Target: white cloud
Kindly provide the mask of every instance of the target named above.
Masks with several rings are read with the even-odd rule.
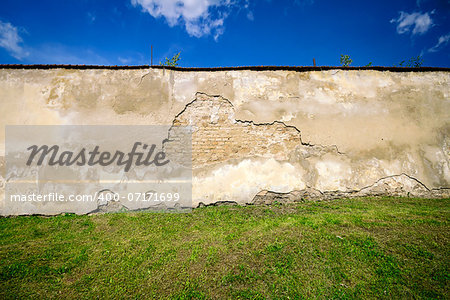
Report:
[[[421,7],[421,5],[422,3],[428,1],[426,0],[416,0],[416,3],[417,7]]]
[[[125,64],[125,65],[130,63],[132,60],[133,59],[129,58],[118,57],[118,59],[121,64]]]
[[[254,21],[254,15],[252,11],[248,11],[247,16],[247,17],[250,21]]]
[[[23,41],[18,32],[18,28],[9,23],[5,23],[0,20],[0,47],[6,49],[10,55],[19,60],[21,60],[25,57],[29,55],[21,45]]]
[[[164,17],[170,26],[183,25],[190,36],[200,37],[206,35],[213,35],[216,40],[224,31],[224,20],[227,18],[230,8],[236,4],[235,1],[229,0],[130,0],[134,6],[141,6],[143,11],[148,13],[155,18]]]
[[[434,9],[430,14],[426,13],[415,12],[410,14],[402,11],[400,11],[400,15],[397,19],[393,19],[389,22],[393,23],[397,23],[397,27],[396,29],[398,34],[402,34],[412,32],[413,35],[418,34],[424,34],[434,25],[430,15],[434,13]]]
[[[253,21],[254,21],[254,16],[253,12],[250,8],[250,0],[245,0],[244,6],[243,7],[246,12],[247,10],[247,12],[246,16],[248,20]]]
[[[91,49],[85,46],[76,47],[72,47],[57,43],[43,43],[36,47],[31,49],[31,52],[27,60],[33,63],[44,64],[76,64],[111,65],[112,61],[98,54],[95,49]]]
[[[444,47],[449,43],[450,39],[450,32],[448,35],[442,36],[438,39],[438,43],[434,46],[427,51],[429,52],[436,52],[440,50],[440,49]]]
[[[90,23],[92,23],[96,20],[96,16],[95,13],[89,12],[87,13],[87,17]]]

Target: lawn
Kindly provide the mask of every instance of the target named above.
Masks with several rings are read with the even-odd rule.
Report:
[[[0,299],[31,297],[36,298],[152,298],[197,299],[221,298],[240,299],[357,298],[448,298],[450,273],[450,199],[374,198],[364,198],[267,206],[227,206],[198,208],[189,213],[121,213],[86,216],[22,217],[0,218]]]

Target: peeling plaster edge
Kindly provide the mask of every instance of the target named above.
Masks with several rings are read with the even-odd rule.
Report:
[[[318,201],[327,200],[334,200],[342,198],[373,197],[408,197],[406,198],[414,197],[434,199],[444,199],[448,197],[448,195],[442,195],[436,194],[440,191],[447,191],[450,195],[450,187],[442,187],[430,189],[418,179],[405,173],[400,174],[383,177],[375,181],[372,185],[366,186],[360,189],[356,190],[343,191],[339,190],[331,190],[323,191],[310,187],[300,190],[293,190],[289,192],[281,193],[268,190],[263,190],[257,193],[250,202],[245,204],[250,205],[271,204],[276,201],[265,200],[271,203],[262,203],[266,194],[271,194],[273,198],[290,198],[291,195],[294,199],[287,202],[303,202],[306,200]],[[409,191],[403,191],[405,194],[394,194],[389,192],[379,193],[371,192],[370,188],[374,187],[379,183],[386,179],[402,177],[400,176],[405,176],[418,184],[425,189],[425,193],[416,193]],[[365,194],[358,194],[365,190],[370,190]],[[263,197],[258,204],[257,198],[261,196]],[[297,196],[294,194],[301,194]],[[311,193],[312,190],[315,194]]]
[[[282,121],[275,120],[271,122],[260,123],[256,123],[252,120],[248,120],[234,119],[235,123],[250,124],[256,126],[271,126],[277,124],[283,125],[287,128],[294,129],[298,133],[301,145],[309,147],[313,147],[315,146],[325,148],[329,147],[335,149],[337,154],[343,155],[347,155],[343,152],[341,152],[335,144],[326,146],[319,144],[304,143],[302,139],[301,132],[297,127],[292,125],[288,125]],[[198,100],[197,95],[202,95],[213,98],[220,98],[224,100],[230,104],[233,109],[235,109],[235,107],[231,101],[221,95],[213,95],[203,92],[197,91],[193,100],[186,104],[184,108],[174,117],[171,128],[173,127],[176,119],[185,112],[187,108]]]
[[[399,174],[386,176],[379,179],[372,184],[362,188],[359,190],[355,190],[358,192],[364,189],[366,189],[372,187],[381,181],[387,179],[394,178],[402,176],[405,176],[414,181],[415,181],[425,188],[427,191],[431,191],[425,184],[418,179],[414,177],[403,172]]]
[[[227,205],[232,206],[237,205],[241,206],[252,205],[269,205],[273,204],[279,200],[286,203],[293,203],[311,201],[317,201],[334,200],[346,198],[383,197],[392,197],[409,198],[414,197],[432,199],[445,199],[449,195],[440,195],[435,192],[444,191],[450,192],[450,187],[442,187],[430,189],[418,179],[405,173],[392,175],[380,178],[371,185],[362,188],[358,190],[343,191],[335,190],[322,191],[315,188],[309,187],[305,189],[292,191],[284,193],[267,190],[263,190],[257,193],[249,202],[241,203],[230,200],[222,200],[209,203],[200,202],[196,207],[183,207],[178,209],[168,209],[164,210],[165,214],[177,211],[183,212],[192,209],[211,206],[223,206]],[[388,193],[374,193],[369,191],[367,194],[357,194],[364,190],[373,187],[384,180],[397,177],[405,176],[418,184],[426,190],[426,192],[414,194],[407,191],[402,195]],[[118,211],[101,211],[100,207],[106,205],[98,205],[97,208],[89,212],[77,214],[77,213],[64,212],[53,214],[32,214],[10,215],[0,215],[0,218],[24,216],[30,216],[51,217],[69,214],[82,215],[92,215],[110,213],[133,212],[158,212],[158,208],[153,207],[136,209],[130,209],[119,201],[118,202],[126,209]],[[264,198],[258,200],[258,197],[263,197],[268,194],[271,194],[271,199],[264,200]],[[104,189],[99,192],[113,192],[108,189]],[[292,195],[293,199],[289,199]]]

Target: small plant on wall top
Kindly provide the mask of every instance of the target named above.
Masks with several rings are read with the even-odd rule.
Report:
[[[352,62],[352,60],[349,55],[345,55],[341,54],[340,59],[340,64],[343,66],[349,66]]]
[[[160,65],[165,66],[178,66],[179,64],[178,62],[181,60],[180,55],[181,52],[179,52],[172,57],[173,58],[167,58],[166,56],[164,63],[160,62]]]
[[[420,55],[416,57],[412,57],[411,59],[402,61],[397,65],[394,64],[394,67],[413,67],[415,68],[422,67],[424,61],[422,57]]]

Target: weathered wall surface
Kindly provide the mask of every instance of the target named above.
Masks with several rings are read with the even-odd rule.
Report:
[[[269,201],[277,195],[285,200],[318,195],[354,195],[363,193],[448,196],[450,177],[450,72],[416,72],[396,73],[367,70],[351,71],[338,70],[302,72],[288,71],[241,71],[189,72],[157,69],[128,70],[0,69],[0,167],[4,169],[4,126],[16,124],[125,124],[188,124],[193,126],[193,193],[194,205],[226,201],[244,203]],[[7,179],[1,177],[0,194]],[[0,195],[0,210],[4,203],[4,196]]]

